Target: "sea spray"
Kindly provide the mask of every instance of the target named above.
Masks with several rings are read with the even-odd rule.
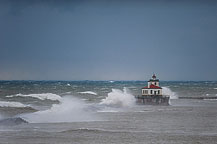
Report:
[[[136,101],[134,96],[130,93],[129,89],[125,88],[124,87],[123,91],[118,89],[112,89],[112,92],[108,93],[108,95],[104,100],[103,98],[100,104],[108,105],[111,106],[126,107],[133,106],[135,104],[135,100]]]
[[[93,121],[97,120],[96,116],[91,112],[86,110],[88,110],[88,105],[82,101],[78,99],[73,97],[66,96],[62,98],[61,98],[59,104],[53,104],[51,108],[47,110],[35,112],[36,113],[26,114],[21,116],[21,117],[29,122],[34,123],[47,123],[66,122],[74,122],[89,121]]]
[[[167,87],[161,87],[164,89],[162,91],[163,95],[169,95],[170,97],[170,99],[178,99],[178,95],[174,92],[172,91]]]

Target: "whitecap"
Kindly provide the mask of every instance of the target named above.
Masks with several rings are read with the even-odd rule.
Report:
[[[0,101],[0,107],[27,107],[27,106],[19,102],[14,102],[10,101],[12,102],[8,101]]]
[[[88,94],[97,95],[97,93],[90,91],[86,91],[82,92],[78,92],[76,93],[84,94]]]
[[[23,94],[19,94],[7,96],[5,97],[30,97],[37,98],[41,100],[47,100],[45,99],[51,100],[55,100],[53,101],[58,100],[62,99],[60,98],[62,97],[56,94],[50,93],[42,93],[40,94],[26,94],[28,95]]]
[[[73,92],[68,91],[70,92],[65,92],[61,94],[71,94]]]

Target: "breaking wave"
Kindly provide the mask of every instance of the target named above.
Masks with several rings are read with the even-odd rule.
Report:
[[[50,100],[54,100],[52,101],[59,100],[57,101],[61,100],[61,96],[57,95],[58,94],[48,93],[43,93],[39,94],[27,94],[29,95],[19,94],[7,96],[5,97],[31,97],[36,98],[42,100],[47,100],[45,99]]]
[[[169,95],[170,97],[170,99],[178,99],[178,95],[174,92],[172,91],[167,87],[161,87],[163,88],[162,91],[163,95]]]
[[[97,95],[97,93],[90,91],[86,91],[82,92],[78,92],[76,93],[84,94],[88,94]]]
[[[92,121],[97,120],[93,113],[89,111],[87,111],[89,106],[82,101],[76,98],[65,96],[67,97],[62,97],[59,104],[53,104],[51,108],[47,110],[35,112],[36,113],[26,114],[21,116],[21,117],[29,122],[34,123],[46,123],[65,122],[75,122],[88,121]]]
[[[17,125],[21,124],[28,123],[28,122],[19,117],[15,117],[13,118],[8,118],[0,119],[0,125],[4,125],[5,127],[5,125],[10,126]]]
[[[27,107],[27,106],[19,102],[14,102],[4,101],[0,101],[0,107]]]
[[[135,104],[136,100],[135,98],[126,87],[125,89],[124,87],[123,91],[118,89],[112,89],[112,92],[108,93],[108,95],[104,100],[103,98],[100,104],[115,106],[124,107],[129,106],[133,106]]]

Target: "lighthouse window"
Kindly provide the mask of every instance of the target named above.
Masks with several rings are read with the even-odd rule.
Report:
[[[150,92],[152,95],[152,90]]]
[[[148,90],[145,90],[145,94],[148,94]]]
[[[160,94],[160,90],[158,90],[158,94]]]
[[[155,84],[156,86],[156,81]]]

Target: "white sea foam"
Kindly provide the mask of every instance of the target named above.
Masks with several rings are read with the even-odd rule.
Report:
[[[100,110],[96,112],[109,113],[115,113],[119,111],[116,110]]]
[[[76,93],[84,94],[88,94],[97,95],[97,93],[90,91],[86,91],[82,92],[78,92]]]
[[[61,99],[59,104],[53,104],[51,108],[47,110],[35,112],[36,113],[26,114],[21,116],[21,117],[29,122],[34,123],[46,123],[65,122],[71,122],[90,121],[98,120],[97,119],[92,113],[87,111],[88,107],[88,105],[84,103],[85,102],[78,99],[70,97],[66,96],[68,97],[64,97]]]
[[[5,97],[30,97],[37,98],[41,100],[47,100],[45,99],[52,100],[61,100],[61,96],[57,95],[58,94],[48,93],[43,93],[39,94],[29,94],[27,95],[23,94],[19,94],[7,96]]]
[[[124,107],[128,106],[132,106],[134,105],[136,100],[135,99],[135,98],[126,87],[125,89],[124,87],[123,91],[118,89],[112,89],[112,92],[108,93],[108,95],[104,100],[103,98],[100,104],[102,104],[114,106]]]
[[[217,90],[217,88],[212,88],[215,89]]]
[[[0,107],[25,107],[27,106],[19,102],[14,102],[4,101],[0,101]]]
[[[169,89],[171,88],[165,87],[161,87],[163,88],[162,91],[163,95],[169,95],[170,97],[170,99],[178,99],[178,95],[174,92]]]

